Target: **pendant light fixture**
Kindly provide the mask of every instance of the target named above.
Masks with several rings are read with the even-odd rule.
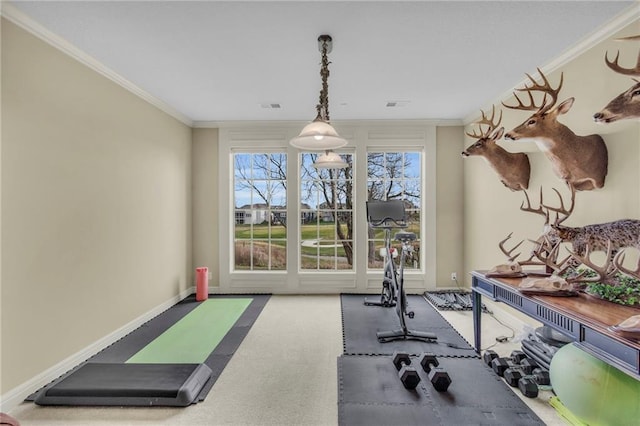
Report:
[[[314,167],[319,168],[345,168],[349,165],[341,159],[339,155],[331,150],[347,145],[347,141],[338,135],[336,131],[330,124],[328,104],[328,85],[327,81],[329,74],[327,54],[332,50],[332,38],[328,35],[320,35],[318,38],[318,48],[322,55],[321,69],[320,73],[322,80],[322,87],[319,98],[319,102],[316,107],[317,115],[313,122],[305,126],[297,137],[293,138],[289,143],[296,148],[307,150],[316,150],[325,151],[325,153],[319,156],[316,163],[314,163]]]
[[[326,152],[318,156],[313,166],[318,169],[342,169],[350,166],[336,153],[328,149]]]

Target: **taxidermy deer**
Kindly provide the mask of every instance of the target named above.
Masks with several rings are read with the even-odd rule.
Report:
[[[479,135],[474,128],[473,134],[467,132],[466,134],[471,137],[478,140],[461,153],[463,157],[474,156],[480,156],[486,160],[494,171],[498,174],[501,182],[512,191],[527,190],[530,176],[530,163],[527,155],[523,153],[512,153],[507,151],[496,143],[496,140],[500,139],[504,132],[504,127],[497,128],[502,120],[502,111],[497,122],[494,122],[495,114],[495,105],[492,109],[491,118],[487,118],[484,112],[481,110],[482,118],[478,122],[477,120]],[[483,132],[482,125],[487,125],[487,129]]]
[[[546,278],[527,278],[520,283],[519,290],[526,293],[560,296],[572,296],[591,283],[600,282],[611,285],[618,285],[620,273],[640,280],[640,258],[634,270],[624,267],[624,248],[631,247],[640,248],[640,221],[624,220],[576,228],[572,228],[561,225],[572,214],[575,204],[575,191],[572,187],[570,208],[565,208],[563,200],[558,191],[554,189],[560,200],[560,207],[553,207],[544,204],[541,189],[539,207],[533,208],[525,190],[526,205],[522,203],[521,210],[545,216],[545,232],[534,243],[535,247],[529,259],[519,262],[514,261],[521,253],[512,254],[524,241],[519,242],[516,246],[509,250],[504,247],[504,243],[511,238],[511,233],[499,243],[500,250],[508,257],[510,262],[519,265],[544,265],[552,275]],[[605,263],[599,266],[591,260],[592,251],[606,250]],[[558,255],[562,242],[570,242],[572,246],[568,256],[560,261]],[[561,277],[581,264],[594,271],[595,275],[587,275],[587,270]],[[556,215],[555,221],[551,225],[550,217],[554,211]]]
[[[612,100],[599,112],[593,115],[595,122],[609,123],[623,119],[634,118],[640,118],[640,80],[634,78],[635,84]],[[639,51],[638,58],[635,68],[623,68],[618,63],[619,55],[619,51],[613,61],[609,61],[608,55],[605,55],[605,61],[608,67],[618,73],[635,77],[640,77],[640,53]],[[634,36],[639,39],[640,36]]]
[[[569,185],[577,190],[590,190],[603,187],[608,167],[608,155],[606,146],[603,139],[599,135],[579,136],[567,127],[557,121],[557,117],[568,112],[572,106],[574,101],[572,96],[555,107],[563,81],[562,74],[558,87],[553,89],[544,74],[538,69],[544,84],[538,84],[534,78],[526,74],[532,84],[516,90],[526,92],[529,97],[529,103],[525,105],[514,91],[518,105],[503,105],[508,108],[535,112],[520,125],[505,134],[505,138],[513,140],[526,139],[534,140],[539,149],[546,154],[547,158],[551,161],[554,173]],[[542,92],[544,96],[539,107],[535,103],[532,92]]]
[[[572,188],[570,205],[567,209],[559,192],[554,188],[560,200],[560,207],[555,207],[544,204],[541,189],[539,206],[534,209],[526,192],[525,193],[526,205],[524,201],[519,209],[523,211],[539,214],[545,218],[544,233],[534,243],[536,247],[529,258],[522,262],[517,262],[523,265],[545,265],[557,272],[561,270],[566,271],[569,267],[583,264],[595,271],[600,279],[609,282],[613,281],[618,272],[640,279],[640,260],[635,270],[628,269],[623,266],[624,258],[623,248],[632,247],[640,250],[640,220],[625,219],[599,224],[588,225],[581,227],[569,227],[561,224],[571,216],[575,206],[575,190]],[[511,238],[510,234],[498,244],[501,250],[512,263],[520,254],[511,254],[524,242],[522,241],[508,251],[503,244]],[[607,252],[605,265],[600,267],[594,264],[590,259],[591,253],[595,251],[603,251]],[[572,248],[568,257],[558,263],[557,259],[560,243],[567,242],[571,244]],[[575,283],[596,282],[597,280],[590,278],[577,278],[570,280]],[[555,212],[555,220],[551,224],[550,217]]]
[[[584,256],[588,245],[591,251],[607,251],[609,242],[611,242],[611,255],[612,259],[622,248],[633,247],[640,250],[640,220],[624,219],[605,223],[588,225],[581,227],[570,227],[563,225],[573,212],[575,205],[575,190],[571,190],[571,198],[569,208],[565,207],[564,202],[559,192],[554,187],[553,189],[559,197],[560,207],[555,207],[544,204],[541,190],[539,208],[533,208],[526,192],[525,191],[526,204],[523,202],[520,208],[523,211],[534,213],[545,217],[544,229],[543,234],[534,242],[539,246],[545,239],[552,247],[563,242],[571,243],[573,252],[580,256]],[[555,212],[555,220],[551,224],[550,217]]]

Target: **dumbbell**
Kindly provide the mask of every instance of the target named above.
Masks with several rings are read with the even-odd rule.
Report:
[[[510,358],[503,357],[499,357],[493,359],[490,364],[491,367],[498,376],[503,377],[506,370],[512,368],[516,368],[517,364],[513,362]]]
[[[523,351],[519,350],[513,350],[510,355],[511,361],[517,364],[521,364],[523,360],[527,358],[526,354]]]
[[[493,359],[499,358],[499,356],[495,351],[491,350],[486,350],[483,355],[483,360],[487,366],[491,366],[491,361],[492,363]]]
[[[398,371],[398,375],[401,381],[406,389],[415,389],[421,380],[419,375],[416,369],[410,366],[411,362],[410,356],[406,353],[397,351],[395,351],[392,358],[392,362]]]
[[[433,353],[424,353],[420,358],[420,364],[425,372],[427,372],[430,382],[437,391],[442,392],[446,392],[452,381],[447,371],[442,368],[438,368],[439,363],[436,357]]]
[[[506,370],[510,368],[519,368],[522,360],[526,358],[526,355],[521,351],[515,350],[511,352],[511,357],[499,357],[497,358],[493,357],[490,362],[490,365],[496,374],[497,374],[501,377],[503,377]],[[491,354],[485,357],[485,362],[487,362],[487,357],[494,356]]]
[[[539,368],[533,370],[532,374],[523,377],[519,379],[518,383],[518,387],[525,397],[534,398],[538,396],[539,388],[541,386],[550,386],[550,379],[548,371]]]
[[[536,369],[540,368],[540,366],[533,358],[525,357],[520,363],[520,365],[524,372],[528,375],[532,374],[533,370]]]

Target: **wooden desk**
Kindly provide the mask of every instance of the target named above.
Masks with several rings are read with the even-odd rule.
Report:
[[[483,271],[472,271],[472,289],[475,351],[480,355],[481,341],[481,317],[482,295],[503,303],[575,339],[575,344],[591,354],[630,375],[640,380],[640,341],[627,339],[607,330],[609,326],[615,325],[634,315],[640,315],[640,309],[615,304],[581,293],[575,297],[533,296],[527,296],[517,290],[521,278],[486,278]]]

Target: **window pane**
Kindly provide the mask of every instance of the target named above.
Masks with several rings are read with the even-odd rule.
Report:
[[[367,154],[367,162],[368,199],[381,201],[396,200],[403,200],[408,227],[401,229],[406,232],[412,232],[416,234],[416,240],[405,244],[405,258],[404,267],[408,269],[421,269],[420,260],[423,256],[420,252],[420,236],[421,222],[420,207],[422,203],[422,183],[421,152],[387,151],[372,151]],[[383,265],[383,258],[380,251],[384,246],[384,229],[369,226],[368,235],[368,269],[381,269]],[[393,239],[396,232],[400,231],[401,227],[395,227],[390,230],[391,238],[391,247],[397,249],[399,254],[395,261],[400,262],[402,247],[402,243]]]
[[[302,153],[301,158],[302,167],[300,184],[301,198],[300,238],[301,242],[300,266],[302,270],[353,270],[352,217],[351,211],[352,201],[352,168],[340,169],[315,169],[312,165],[318,154],[312,153]],[[351,165],[353,160],[352,155],[348,154],[340,154],[344,161]]]
[[[235,270],[286,270],[286,153],[234,153],[234,227],[234,264]]]

